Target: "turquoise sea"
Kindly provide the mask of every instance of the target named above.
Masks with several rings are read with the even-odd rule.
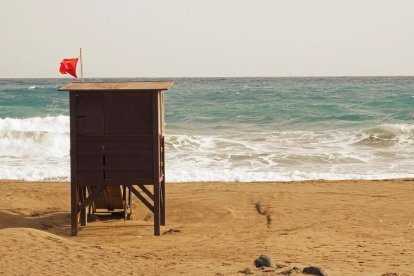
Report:
[[[313,77],[309,78],[177,78],[174,86],[165,95],[167,158],[166,177],[169,182],[195,181],[282,181],[316,179],[381,179],[414,177],[414,77]],[[0,79],[0,179],[51,180],[70,180],[69,157],[69,137],[68,92],[58,92],[57,88],[71,81],[66,79]],[[89,81],[131,81],[144,79],[90,79]]]

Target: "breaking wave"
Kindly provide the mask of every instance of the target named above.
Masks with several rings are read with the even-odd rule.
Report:
[[[207,181],[281,181],[327,179],[385,179],[414,177],[414,145],[414,125],[404,124],[386,124],[364,129],[356,131],[342,131],[338,130],[322,131],[301,130],[295,131],[239,132],[235,131],[215,133],[213,129],[207,134],[193,133],[190,129],[180,128],[180,134],[173,133],[167,124],[166,147],[166,178],[170,182]],[[69,132],[69,118],[65,116],[19,119],[6,118],[0,120],[0,179],[35,180],[62,180],[66,181],[70,179]]]

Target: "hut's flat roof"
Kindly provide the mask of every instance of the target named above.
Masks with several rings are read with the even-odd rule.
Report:
[[[102,91],[117,90],[128,91],[151,90],[168,90],[174,83],[174,81],[139,81],[135,82],[77,82],[71,83],[59,88],[59,91]]]

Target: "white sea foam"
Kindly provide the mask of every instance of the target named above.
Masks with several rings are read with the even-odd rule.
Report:
[[[20,119],[11,119],[13,118],[0,119],[0,179],[36,180],[59,179],[69,180],[69,118],[66,116],[59,116],[55,117],[36,118]]]
[[[167,181],[174,182],[200,181],[283,181],[321,179],[377,179],[414,177],[414,146],[414,125],[400,124],[386,124],[376,127],[355,131],[282,131],[255,133],[233,133],[223,132],[211,135],[186,133],[182,128],[180,134],[170,134],[167,125],[166,147],[166,173]],[[69,153],[69,118],[65,116],[19,119],[0,119],[0,179],[41,180],[70,180]]]
[[[339,131],[285,131],[262,133],[245,133],[210,136],[170,135],[167,140],[167,180],[172,182],[191,181],[283,181],[321,179],[372,179],[405,178],[414,177],[414,162],[412,158],[414,151],[414,125],[385,125],[385,124],[377,127],[353,132]]]

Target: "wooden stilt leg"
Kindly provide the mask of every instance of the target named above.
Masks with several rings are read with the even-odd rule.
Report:
[[[154,183],[154,235],[156,236],[160,236],[160,194],[160,181],[156,181],[158,182]]]
[[[73,236],[77,236],[77,214],[78,216],[77,207],[77,188],[78,188],[76,184],[72,182],[71,185],[71,233]]]
[[[81,226],[86,226],[87,224],[87,210],[88,206],[85,206],[81,211],[80,218]],[[86,190],[86,186],[81,186],[79,192],[80,190],[80,199],[82,203],[86,198],[87,197]]]
[[[164,178],[161,182],[161,215],[160,222],[162,226],[165,226],[166,222],[165,207],[165,180]]]
[[[165,138],[166,137],[162,136],[161,143],[161,171],[162,175],[161,188],[161,225],[165,226],[166,222],[166,218],[165,209],[166,209],[165,204],[165,160]],[[163,102],[163,93],[161,97],[162,99]]]
[[[126,197],[126,185],[122,185],[122,200],[125,201],[126,204],[127,195]]]
[[[124,220],[127,220],[128,214],[128,207],[129,209],[127,202],[126,189],[126,185],[122,185],[122,199],[124,211],[124,216],[123,214]]]

